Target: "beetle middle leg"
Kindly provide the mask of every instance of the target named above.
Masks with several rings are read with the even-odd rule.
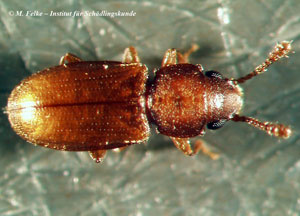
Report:
[[[182,53],[173,48],[174,49],[168,49],[165,53],[162,63],[162,67],[170,65],[185,63],[189,63],[189,56],[199,48],[198,45],[194,44],[193,43],[191,47],[189,50],[182,54]]]
[[[123,55],[123,61],[121,62],[125,63],[129,63],[127,64],[134,63],[140,63],[140,59],[136,50],[133,46],[129,46],[131,47],[126,48]]]
[[[65,55],[61,57],[59,63],[60,65],[64,65],[66,62],[70,63],[74,62],[78,62],[82,61],[80,58],[75,55],[70,53],[66,53]]]
[[[201,151],[206,155],[208,155],[211,159],[215,160],[219,158],[219,154],[213,152],[208,149],[205,145],[204,141],[200,140],[201,139],[196,140],[195,144],[194,145],[194,149],[191,147],[189,138],[182,138],[170,137],[172,140],[175,146],[185,154],[189,156],[192,156],[196,154],[200,151]]]

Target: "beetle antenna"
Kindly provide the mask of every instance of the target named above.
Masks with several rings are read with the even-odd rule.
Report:
[[[285,138],[289,138],[292,133],[291,127],[280,124],[277,124],[269,122],[260,122],[260,121],[256,119],[251,117],[235,115],[231,120],[237,122],[244,122],[266,132],[267,133],[272,136],[280,137]]]
[[[277,43],[272,52],[270,52],[268,57],[263,63],[256,67],[254,71],[245,76],[233,80],[233,82],[237,84],[242,83],[260,74],[264,73],[271,64],[277,61],[281,58],[286,57],[288,57],[287,53],[288,54],[291,50],[291,45],[292,41],[282,41],[281,43]]]

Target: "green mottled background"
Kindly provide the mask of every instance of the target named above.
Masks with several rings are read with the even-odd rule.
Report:
[[[175,148],[169,139],[161,135],[153,135],[147,145],[136,145],[119,154],[109,152],[104,163],[100,165],[92,162],[87,153],[75,153],[61,152],[30,145],[16,135],[10,127],[6,114],[0,113],[0,215],[12,216],[29,215],[155,215],[177,216],[182,215],[289,215],[293,216],[300,215],[300,141],[299,137],[300,79],[300,0],[258,0],[128,1],[65,0],[39,1],[1,0],[0,8],[0,107],[4,108],[10,92],[22,79],[46,67],[57,65],[60,57],[68,51],[88,60],[104,59],[121,60],[123,49],[133,44],[138,50],[141,58],[151,71],[159,66],[165,50],[174,47],[185,50],[193,43],[197,43],[201,49],[190,58],[193,63],[201,63],[205,69],[212,69],[220,71],[228,77],[239,77],[249,72],[263,60],[276,42],[283,40],[292,40],[295,53],[270,68],[267,73],[244,84],[245,98],[244,114],[256,117],[263,120],[278,121],[293,126],[294,134],[289,140],[281,140],[270,137],[264,133],[242,123],[229,123],[223,128],[206,134],[205,139],[212,150],[220,153],[220,160],[214,161],[201,154],[191,158],[185,156]],[[46,13],[64,11],[91,11],[95,10],[118,11],[136,11],[136,17],[50,17],[44,15],[40,17],[10,16],[11,11],[15,13],[21,9],[25,14],[27,10],[36,10]]]

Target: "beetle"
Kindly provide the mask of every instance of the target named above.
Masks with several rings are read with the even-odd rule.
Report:
[[[177,148],[187,155],[193,155],[202,150],[212,157],[217,156],[205,148],[200,140],[196,141],[194,148],[191,147],[189,138],[199,136],[203,136],[206,128],[214,130],[222,127],[227,121],[244,122],[277,137],[288,138],[292,131],[290,127],[280,124],[260,121],[250,117],[239,115],[243,104],[243,93],[240,84],[266,71],[269,66],[281,58],[287,56],[291,49],[291,42],[285,41],[277,44],[266,60],[252,72],[238,79],[226,78],[216,71],[208,71],[204,73],[202,65],[188,63],[188,56],[198,48],[195,44],[188,52],[183,54],[175,49],[168,49],[164,55],[161,68],[155,71],[155,76],[153,80],[149,80],[147,66],[141,63],[135,48],[131,46],[125,50],[122,62],[112,61],[83,61],[75,55],[68,53],[62,57],[58,66],[45,69],[26,78],[17,86],[13,90],[8,99],[6,110],[11,125],[18,135],[33,144],[58,150],[71,151],[88,151],[93,159],[97,162],[102,162],[108,149],[122,149],[132,144],[146,142],[150,134],[150,124],[156,125],[157,131],[170,137]]]

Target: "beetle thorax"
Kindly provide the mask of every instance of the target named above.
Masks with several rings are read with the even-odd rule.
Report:
[[[205,103],[203,95],[205,91],[205,78],[200,67],[189,64],[180,64],[178,65],[173,65],[162,68],[156,72],[155,80],[154,81],[149,92],[148,99],[148,109],[150,112],[153,123],[157,125],[159,132],[166,135],[176,137],[190,137],[200,135],[205,125]]]
[[[239,87],[235,85],[226,79],[211,77],[206,77],[202,72],[201,67],[189,64],[178,64],[164,67],[157,71],[155,79],[148,94],[147,107],[151,116],[153,123],[157,125],[159,132],[166,135],[176,137],[191,137],[201,135],[204,131],[206,124],[212,121],[223,120],[228,120],[242,108],[242,94]]]

